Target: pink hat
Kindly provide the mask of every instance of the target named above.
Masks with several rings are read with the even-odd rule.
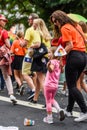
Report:
[[[0,14],[0,20],[2,20],[6,22],[8,22],[8,21],[4,15]]]

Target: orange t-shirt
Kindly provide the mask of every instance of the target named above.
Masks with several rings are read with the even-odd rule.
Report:
[[[26,48],[20,46],[20,40],[14,40],[14,41],[11,47],[11,52],[15,54],[15,55],[24,56],[26,51]]]
[[[71,50],[75,50],[85,52],[86,50],[85,44],[83,38],[79,32],[70,24],[64,24],[66,25],[62,26],[61,30],[62,36],[62,41],[65,43],[71,41],[72,41],[73,45],[73,49]],[[78,25],[77,24],[77,28],[83,35],[84,37],[84,34],[80,26]]]

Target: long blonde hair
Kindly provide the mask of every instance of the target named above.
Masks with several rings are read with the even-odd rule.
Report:
[[[34,22],[37,26],[37,29],[44,40],[45,39],[47,41],[52,39],[51,34],[50,34],[46,25],[43,19],[39,18],[37,19],[35,19]]]

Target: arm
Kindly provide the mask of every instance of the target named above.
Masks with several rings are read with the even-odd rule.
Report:
[[[8,49],[10,49],[10,44],[9,39],[5,39],[5,44]]]
[[[20,43],[21,48],[22,47],[26,47],[27,43],[28,45],[28,40],[21,40]]]
[[[73,43],[70,41],[68,42],[66,42],[65,50],[67,53],[67,54],[71,51],[73,47]]]
[[[39,48],[41,44],[40,42],[36,42],[34,43],[29,47],[32,48]]]
[[[47,68],[50,73],[54,70],[54,65],[50,63],[52,62],[50,60],[47,64]]]

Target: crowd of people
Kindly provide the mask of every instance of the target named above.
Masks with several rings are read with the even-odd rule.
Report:
[[[21,97],[24,94],[25,86],[22,81],[26,81],[27,84],[30,89],[29,94],[28,101],[33,103],[35,104],[38,102],[39,94],[41,91],[44,96],[46,102],[45,106],[46,106],[47,117],[43,118],[43,121],[49,124],[53,123],[52,107],[53,105],[56,109],[59,116],[59,120],[62,121],[65,119],[65,116],[70,117],[72,116],[72,112],[75,102],[77,103],[80,108],[82,113],[79,117],[74,119],[74,121],[78,122],[83,121],[87,119],[87,107],[81,91],[83,88],[87,93],[87,87],[86,83],[82,82],[84,81],[84,75],[87,68],[86,66],[87,64],[87,58],[86,54],[87,44],[86,46],[87,40],[87,36],[85,35],[87,32],[87,26],[85,23],[85,30],[86,28],[85,32],[82,26],[84,22],[83,21],[78,23],[70,18],[69,17],[66,13],[60,10],[56,10],[51,14],[50,18],[51,24],[53,24],[54,25],[53,30],[53,35],[52,37],[46,25],[45,21],[41,18],[35,13],[31,13],[28,18],[29,28],[24,32],[26,33],[18,31],[13,42],[10,45],[10,37],[8,32],[5,28],[5,26],[8,21],[4,15],[0,14],[0,67],[1,71],[0,74],[1,80],[3,85],[6,84],[6,85],[8,92],[9,97],[10,95],[10,99],[15,105],[17,102],[16,98],[14,95],[12,82],[11,75],[14,75],[14,78],[17,83],[17,87],[18,91]],[[68,105],[65,110],[61,108],[58,103],[55,99],[56,94],[58,90],[58,86],[60,78],[61,73],[63,73],[65,78],[64,79],[65,88],[62,88],[65,90],[67,86],[68,92]],[[44,44],[49,52],[41,57],[37,58],[33,58],[34,49],[36,49],[40,47],[41,43],[45,43]],[[57,43],[56,45],[52,45],[53,39],[52,41],[53,37],[57,39]],[[4,46],[8,49],[7,54],[5,50],[4,52],[3,46]],[[1,90],[4,90],[4,86],[2,86],[1,85]],[[10,57],[15,57],[13,58]],[[3,80],[4,77],[4,82]]]

